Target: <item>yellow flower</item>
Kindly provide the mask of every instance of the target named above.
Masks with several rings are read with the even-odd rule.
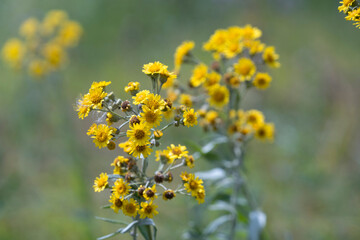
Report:
[[[280,63],[277,60],[279,59],[279,55],[275,52],[275,48],[272,46],[268,46],[270,47],[266,47],[263,54],[263,59],[265,63],[272,67],[276,68],[280,67]]]
[[[342,5],[338,7],[339,12],[343,12],[345,13],[347,12],[349,7],[353,4],[355,0],[344,0],[339,2],[341,3],[339,4],[343,4]]]
[[[105,173],[101,173],[100,176],[95,179],[94,182],[93,189],[94,187],[95,192],[100,192],[104,190],[108,184],[108,175]]]
[[[208,67],[204,64],[202,63],[198,65],[194,68],[192,75],[190,79],[190,82],[191,86],[196,87],[200,86],[200,85],[206,81]]]
[[[248,24],[243,28],[242,29],[242,35],[245,40],[251,40],[255,39],[260,38],[262,34],[261,30]]]
[[[156,184],[154,184],[150,189],[149,187],[145,189],[143,193],[143,197],[147,200],[154,200],[154,198],[157,198],[156,191],[157,193],[156,188]]]
[[[140,218],[144,219],[145,218],[154,218],[152,217],[158,214],[158,211],[156,211],[157,205],[153,204],[151,200],[149,203],[145,202],[142,202],[141,205],[141,209],[139,210]]]
[[[190,155],[185,158],[186,164],[189,168],[193,168],[195,165],[194,164],[195,160],[193,156],[191,155]]]
[[[82,34],[83,30],[81,26],[78,22],[72,21],[67,21],[62,25],[60,30],[59,31],[59,36],[57,37],[57,41],[62,45],[66,47],[72,47],[77,45],[80,38]]]
[[[214,32],[214,33],[210,38],[203,46],[204,50],[209,51],[223,52],[224,46],[228,38],[228,31],[223,29],[219,29]]]
[[[227,40],[233,42],[239,41],[242,37],[242,28],[241,28],[237,26],[232,26],[227,29]]]
[[[84,96],[82,99],[78,100],[76,108],[76,110],[78,113],[78,117],[81,119],[83,119],[88,116],[89,113],[91,109],[91,103],[88,98]]]
[[[263,51],[265,47],[265,44],[261,43],[261,41],[257,40],[251,40],[253,41],[249,41],[245,42],[245,46],[249,49],[249,53],[252,55],[254,55]]]
[[[182,172],[180,176],[181,178],[184,182],[188,182],[188,181],[190,178],[190,174],[189,174],[186,172]]]
[[[170,158],[169,154],[169,150],[157,150],[156,153],[156,159],[154,160],[159,161],[160,161],[164,164],[170,164],[174,161]]]
[[[114,196],[120,197],[125,196],[129,193],[129,189],[132,188],[121,178],[119,179],[117,179],[114,183],[114,187],[113,185],[112,192],[116,195]]]
[[[209,124],[214,125],[216,124],[216,121],[219,116],[217,111],[210,110],[212,111],[208,111],[205,116],[205,119]]]
[[[111,84],[111,81],[105,82],[107,81],[103,81],[99,82],[93,82],[90,88],[91,89],[96,89],[100,88],[103,89],[107,86]]]
[[[181,94],[180,97],[179,103],[186,106],[187,107],[192,107],[192,96],[188,94]]]
[[[264,123],[264,116],[261,111],[255,110],[250,110],[246,112],[246,122],[251,125],[254,129],[256,129]]]
[[[184,158],[188,156],[188,151],[186,150],[186,146],[183,146],[179,144],[180,145],[176,146],[173,144],[171,144],[171,145],[167,147],[168,151],[169,151],[169,155],[168,155],[171,160],[180,159],[184,157]]]
[[[117,197],[115,194],[112,194],[110,197],[110,198],[109,202],[113,204],[109,207],[113,209],[115,213],[118,213],[119,210],[122,209],[124,200],[123,196],[122,198]]]
[[[53,42],[45,45],[45,46],[43,49],[43,54],[45,58],[48,62],[53,68],[57,68],[62,64],[63,64],[66,59],[66,53],[62,47],[58,44],[54,42]]]
[[[225,57],[229,59],[234,57],[242,52],[243,48],[243,44],[238,41],[229,41],[225,44],[224,55]]]
[[[195,176],[193,174],[189,174],[188,180],[187,181],[184,185],[185,189],[189,192],[191,192],[192,196],[197,196],[197,192],[199,189],[203,189],[202,183],[204,182],[198,177],[196,179]]]
[[[24,44],[19,39],[13,38],[11,39],[9,39],[5,44],[2,50],[2,56],[4,60],[4,61],[8,62],[11,66],[15,67],[19,67],[25,55],[26,50]]]
[[[118,156],[118,157],[114,159],[113,163],[111,163],[111,166],[114,166],[113,174],[117,174],[121,175],[122,173],[121,167],[124,163],[125,165],[129,160],[129,159],[122,156]]]
[[[232,76],[228,81],[229,85],[233,88],[238,88],[240,86],[241,82],[245,81],[244,80],[244,79],[237,76]]]
[[[165,199],[165,201],[173,199],[175,196],[176,198],[176,195],[174,191],[169,189],[165,191],[164,190],[162,197],[164,201]]]
[[[345,18],[346,20],[351,21],[358,21],[360,16],[360,8],[356,8],[358,9],[355,9],[351,11],[348,12],[347,14],[348,14]]]
[[[150,91],[148,90],[143,90],[139,92],[134,96],[132,97],[134,101],[133,102],[134,105],[138,105],[144,102],[149,94],[150,94]]]
[[[164,100],[163,99],[162,100],[160,95],[151,93],[152,94],[148,94],[143,102],[148,108],[153,109],[158,109],[163,110],[166,104]]]
[[[267,140],[273,141],[275,129],[274,126],[274,124],[270,123],[265,123],[256,129],[255,133],[255,137],[259,139],[264,140],[269,139]]]
[[[207,90],[208,89],[216,84],[218,84],[219,83],[221,79],[221,75],[218,73],[214,71],[212,72],[208,74],[207,73],[206,81],[204,82],[204,86]]]
[[[44,76],[47,72],[48,68],[47,67],[47,63],[45,61],[37,59],[33,59],[29,64],[29,71],[30,75],[34,76],[35,77],[40,77]]]
[[[237,130],[240,133],[245,136],[246,136],[253,132],[254,130],[253,126],[249,124],[242,125],[240,124],[236,124],[238,125]]]
[[[174,86],[175,82],[176,82],[175,80],[177,76],[175,75],[170,75],[167,79],[167,80],[162,86],[162,88],[166,89],[171,87]]]
[[[89,89],[89,93],[84,96],[85,97],[87,98],[90,103],[90,104],[92,108],[96,108],[100,109],[102,108],[102,104],[104,99],[107,95],[107,93],[103,91],[103,88],[99,87],[97,88],[93,88]]]
[[[238,62],[234,64],[234,71],[240,75],[242,79],[250,80],[250,78],[254,75],[256,71],[256,67],[254,63],[251,59],[245,58],[240,58]]]
[[[91,135],[94,135],[91,137],[95,139],[93,141],[97,147],[101,148],[106,147],[112,138],[113,137],[112,134],[114,132],[114,128],[108,127],[108,126],[104,124],[99,124],[101,125],[93,126],[90,128],[88,133],[89,133],[91,128],[92,132]]]
[[[140,86],[140,83],[138,82],[129,82],[127,86],[124,88],[125,92],[131,92],[139,90]]]
[[[159,126],[162,119],[162,113],[160,109],[151,109],[144,105],[142,108],[143,112],[141,114],[140,121],[142,121],[150,127],[154,127]]]
[[[60,25],[67,20],[68,16],[67,16],[66,12],[65,12],[61,10],[51,10],[53,11],[49,11],[45,17],[42,26],[42,33],[45,35],[52,35],[56,27]]]
[[[167,87],[172,86],[172,85],[174,81],[177,77],[176,73],[170,72],[166,69],[162,69],[164,70],[160,73],[161,75],[160,81],[161,81],[163,85],[162,86],[163,88],[165,84]]]
[[[124,200],[123,203],[122,212],[123,210],[124,215],[132,217],[135,217],[137,215],[139,208],[139,204],[132,198],[129,200]]]
[[[140,157],[142,154],[143,158],[145,158],[149,156],[151,154],[152,150],[149,145],[145,144],[146,145],[140,145],[133,143],[131,143],[131,151],[128,153],[131,154],[135,157]]]
[[[179,71],[183,62],[190,53],[190,51],[194,48],[195,44],[193,41],[184,41],[181,45],[177,47],[174,57],[174,62],[176,71]]]
[[[198,121],[197,123],[197,113],[193,111],[195,110],[193,109],[187,109],[183,114],[184,121],[184,125],[188,127],[192,126],[197,125]]]
[[[131,141],[127,141],[122,143],[121,144],[120,142],[119,147],[123,149],[124,152],[129,153],[132,149],[132,143]]]
[[[127,130],[127,136],[129,139],[129,141],[131,141],[139,145],[143,145],[147,144],[149,139],[150,133],[148,126],[141,122],[142,123],[137,124],[134,124],[129,126],[130,130]]]
[[[221,84],[217,84],[215,85],[209,89],[209,97],[208,102],[209,100],[210,105],[221,108],[229,102],[229,90],[224,86],[219,85]]]
[[[203,188],[199,188],[196,192],[195,197],[198,202],[198,204],[200,204],[204,203],[205,199],[205,190]]]
[[[259,89],[264,89],[268,88],[272,79],[270,75],[266,73],[257,73],[254,78],[253,83],[254,86]]]
[[[20,35],[28,39],[31,38],[33,38],[36,34],[38,30],[39,26],[39,23],[37,19],[33,18],[30,18],[25,21],[24,21],[20,27],[20,32],[19,30]]]
[[[93,123],[90,127],[87,132],[87,135],[91,136],[89,135],[94,135],[96,133],[97,125],[98,124]]]
[[[157,61],[156,62],[150,63],[144,65],[143,68],[142,72],[148,75],[151,75],[160,74],[165,71],[167,71],[168,66],[165,65]]]
[[[159,139],[163,136],[163,132],[160,130],[156,130],[155,129],[154,134],[155,139]]]

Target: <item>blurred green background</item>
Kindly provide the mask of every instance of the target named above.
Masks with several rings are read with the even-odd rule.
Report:
[[[109,164],[118,153],[97,149],[85,133],[92,120],[80,121],[72,107],[81,93],[85,93],[93,81],[112,81],[112,90],[124,97],[123,88],[128,81],[148,81],[141,71],[142,64],[158,59],[172,68],[174,49],[184,40],[193,40],[198,44],[195,53],[205,61],[210,62],[210,54],[202,52],[201,46],[216,29],[249,23],[263,30],[263,42],[276,46],[282,65],[280,69],[271,71],[274,82],[267,92],[252,92],[245,105],[265,111],[268,121],[274,121],[278,130],[275,144],[251,143],[246,162],[250,184],[263,210],[267,215],[267,231],[272,239],[360,239],[360,132],[358,127],[360,86],[359,78],[360,32],[337,11],[338,1],[320,0],[197,0],[150,0],[144,1],[116,0],[0,0],[0,45],[17,34],[19,25],[27,18],[33,16],[41,18],[50,9],[62,9],[83,25],[84,33],[79,46],[70,53],[70,63],[63,72],[41,82],[31,81],[22,75],[11,71],[4,63],[0,67],[0,239],[93,239],[116,230],[117,226],[97,220],[93,216],[115,217],[111,210],[103,210],[98,207],[108,202],[107,194],[95,194],[92,189],[93,180],[101,171],[111,171]],[[160,213],[155,219],[159,229],[159,239],[179,239],[186,227],[188,199],[181,197],[160,206]],[[181,131],[170,141],[182,144],[192,131]],[[209,168],[204,162],[196,170]],[[127,235],[116,239],[128,239]]]

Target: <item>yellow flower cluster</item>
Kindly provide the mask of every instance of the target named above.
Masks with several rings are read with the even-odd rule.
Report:
[[[77,22],[69,19],[67,13],[61,10],[52,10],[47,13],[42,22],[35,18],[30,18],[24,21],[20,27],[19,32],[20,38],[11,38],[5,43],[2,49],[2,57],[10,66],[16,69],[26,69],[32,77],[42,77],[60,68],[67,59],[67,48],[76,46],[83,32],[81,25]]]
[[[280,65],[277,60],[278,60],[279,56],[275,53],[274,48],[270,46],[268,47],[258,39],[262,36],[261,30],[257,28],[250,25],[247,25],[243,27],[233,26],[226,29],[222,29],[216,30],[214,34],[210,38],[203,46],[204,50],[213,52],[213,55],[216,60],[223,58],[227,59],[231,59],[238,56],[243,53],[246,57],[242,60],[250,60],[249,57],[253,58],[257,55],[262,55],[262,62],[267,64],[272,67],[279,67]],[[244,71],[248,74],[244,74],[251,77],[251,73],[255,71],[253,67],[253,63],[247,62],[246,63],[247,68],[244,67]]]
[[[358,28],[360,28],[360,3],[356,0],[344,0],[339,2],[341,4],[338,8],[339,12],[344,12],[342,13],[346,14],[345,19],[349,21],[353,21],[353,24]]]
[[[218,29],[203,46],[204,50],[213,52],[214,62],[209,66],[195,58],[195,56],[190,52],[194,46],[194,42],[185,42],[178,47],[175,54],[175,68],[180,69],[179,65],[183,63],[187,63],[195,65],[189,80],[189,89],[178,84],[168,88],[168,98],[173,100],[175,105],[177,103],[186,107],[196,107],[200,116],[200,124],[205,130],[222,131],[222,129],[227,129],[227,134],[233,137],[239,141],[244,141],[249,139],[253,136],[259,139],[268,140],[273,140],[274,134],[274,124],[265,122],[265,117],[260,111],[254,110],[245,111],[241,109],[239,105],[241,98],[247,90],[253,87],[262,90],[268,88],[273,78],[268,73],[264,71],[266,67],[271,67],[276,68],[281,65],[278,61],[279,57],[273,46],[267,46],[259,40],[262,34],[261,30],[250,25],[242,27],[238,27],[234,26],[227,29]]]
[[[115,150],[117,141],[120,149],[125,153],[115,158],[111,164],[113,168],[112,174],[102,173],[94,182],[94,191],[100,192],[107,188],[111,190],[110,199],[111,207],[116,213],[120,210],[126,215],[139,219],[150,218],[158,214],[155,202],[160,194],[164,200],[170,200],[178,194],[191,195],[200,203],[204,202],[205,192],[201,179],[197,178],[192,174],[187,174],[187,181],[181,175],[182,183],[175,189],[168,188],[165,184],[172,182],[175,178],[171,171],[181,167],[193,168],[195,160],[189,153],[186,146],[171,144],[165,148],[154,150],[160,147],[160,141],[166,129],[173,126],[178,127],[182,126],[191,127],[197,124],[198,114],[190,107],[182,106],[175,108],[169,98],[163,98],[160,94],[161,86],[169,79],[175,79],[175,75],[167,70],[167,66],[159,62],[144,64],[143,71],[152,81],[153,91],[141,90],[139,82],[131,82],[123,89],[131,95],[131,100],[125,100],[115,97],[114,93],[108,93],[105,89],[111,82],[94,82],[87,93],[78,101],[76,109],[81,120],[88,116],[90,112],[96,112],[101,114],[99,121],[106,119],[105,123],[92,125],[87,133],[93,140],[96,146],[100,148],[106,147],[111,150]],[[148,173],[147,168],[148,164],[155,164],[159,165],[156,172]],[[169,120],[163,125],[165,119]]]

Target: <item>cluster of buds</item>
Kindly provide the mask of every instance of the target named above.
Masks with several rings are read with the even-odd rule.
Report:
[[[352,21],[354,26],[355,25],[358,28],[360,28],[360,5],[359,1],[355,0],[344,0],[339,2],[341,4],[338,8],[339,12],[343,12],[346,15],[345,18],[348,21]]]
[[[274,124],[265,122],[264,114],[256,109],[244,110],[240,108],[240,101],[246,91],[252,88],[263,90],[269,87],[273,78],[265,71],[267,67],[276,68],[280,66],[278,61],[279,57],[273,46],[268,46],[260,41],[262,33],[258,28],[247,25],[243,27],[238,27],[234,26],[227,29],[218,29],[203,46],[204,50],[212,52],[214,60],[210,66],[198,60],[191,51],[195,46],[194,42],[188,41],[182,43],[177,49],[175,53],[175,62],[176,70],[179,71],[182,64],[187,63],[194,64],[195,66],[188,80],[188,88],[175,81],[167,83],[165,87],[168,89],[168,98],[174,102],[187,107],[197,106],[200,119],[200,125],[206,130],[220,131],[227,130],[227,134],[240,141],[247,140],[254,136],[260,139],[265,139],[272,140],[274,135]]]
[[[20,38],[10,38],[4,45],[2,51],[2,57],[10,66],[18,70],[23,69],[27,70],[32,77],[42,77],[50,73],[59,69],[67,60],[67,53],[65,49],[76,46],[82,34],[82,26],[77,22],[69,19],[67,13],[61,10],[53,10],[48,12],[42,22],[33,17],[24,21],[20,27],[19,32]]]
[[[197,114],[193,109],[183,106],[176,109],[172,104],[172,100],[161,98],[160,91],[163,84],[174,79],[176,75],[168,71],[166,66],[159,62],[144,64],[143,71],[151,79],[153,87],[152,91],[140,89],[140,82],[131,82],[123,89],[131,95],[131,99],[125,100],[117,98],[114,93],[105,91],[111,82],[94,82],[88,92],[77,103],[76,109],[80,118],[82,119],[93,113],[100,113],[104,123],[100,124],[94,123],[87,132],[97,147],[102,148],[106,147],[110,150],[116,150],[118,145],[123,154],[115,158],[111,164],[114,168],[112,174],[102,173],[94,182],[94,191],[99,192],[110,188],[110,199],[111,207],[116,213],[120,210],[126,215],[138,219],[151,218],[157,214],[155,200],[161,195],[163,200],[171,200],[178,194],[191,195],[200,203],[204,202],[205,194],[202,180],[190,173],[184,172],[178,177],[179,183],[173,190],[166,185],[178,179],[173,174],[174,170],[183,167],[193,168],[195,162],[194,157],[190,154],[185,146],[171,144],[165,148],[161,148],[161,140],[166,129],[173,126],[178,127],[183,126],[190,127],[197,124]],[[148,172],[149,164],[158,164],[156,172]]]

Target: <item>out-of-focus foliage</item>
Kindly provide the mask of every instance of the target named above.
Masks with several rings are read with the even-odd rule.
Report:
[[[83,25],[83,35],[78,47],[72,51],[71,65],[67,65],[67,70],[44,82],[31,82],[0,64],[0,239],[92,239],[116,230],[118,226],[96,220],[94,216],[104,216],[106,211],[97,208],[107,199],[92,192],[91,186],[100,169],[111,170],[107,162],[101,160],[105,153],[108,159],[116,156],[94,149],[85,133],[87,125],[80,122],[71,106],[79,92],[84,92],[92,81],[112,81],[113,88],[123,89],[127,81],[143,77],[140,68],[144,62],[154,61],[171,62],[173,57],[171,53],[183,40],[192,39],[196,42],[205,42],[214,29],[249,23],[263,30],[266,41],[276,46],[281,58],[282,68],[272,73],[273,80],[271,91],[251,96],[247,101],[247,106],[262,106],[266,114],[277,125],[277,135],[273,145],[250,144],[246,166],[249,170],[249,182],[268,217],[266,231],[271,239],[358,239],[360,235],[360,210],[356,207],[360,199],[359,149],[360,133],[357,126],[360,115],[358,108],[360,87],[358,66],[360,57],[358,32],[337,11],[338,2],[325,0],[246,0],[242,1],[228,0],[108,1],[80,1],[2,0],[0,4],[0,44],[15,35],[21,22],[31,16],[42,17],[49,9],[62,9]],[[179,198],[158,208],[163,214],[156,219],[159,225],[167,225],[159,234],[159,239],[179,239],[183,231],[182,225],[189,214],[184,214],[187,203]],[[195,52],[205,60],[212,57],[195,47]],[[183,136],[193,133],[197,136],[201,133],[192,129]],[[199,162],[196,171],[208,167]],[[176,133],[177,143],[182,136]]]

